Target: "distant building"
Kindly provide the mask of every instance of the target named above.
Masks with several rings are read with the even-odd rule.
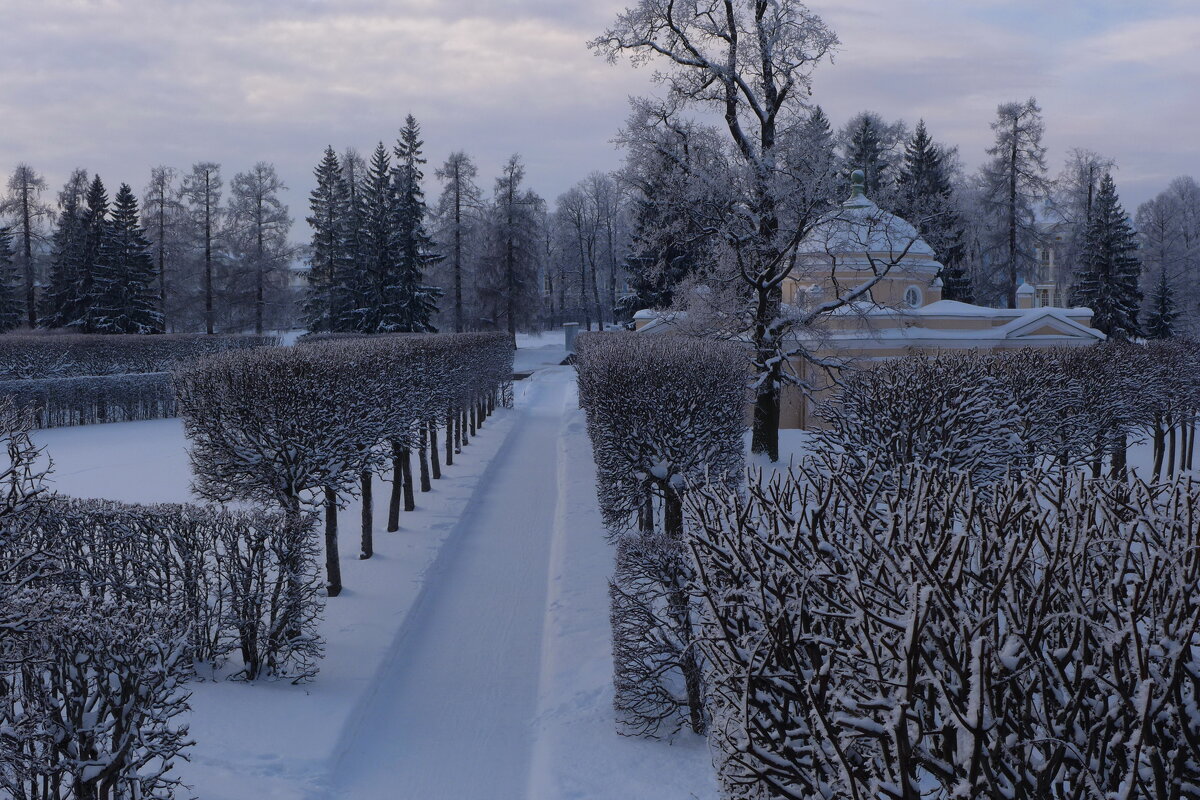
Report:
[[[1065,307],[1065,290],[1052,278],[1036,287],[1026,281],[1018,288],[1018,309],[994,308],[941,299],[940,262],[910,223],[878,208],[864,193],[861,172],[855,172],[852,196],[819,224],[799,246],[798,269],[782,286],[784,305],[803,309],[869,282],[880,266],[892,265],[864,298],[834,311],[819,332],[799,332],[804,349],[821,359],[852,364],[922,353],[967,349],[995,350],[1028,347],[1090,346],[1106,337],[1091,327],[1092,310]],[[812,420],[812,403],[798,389],[784,388],[781,427],[806,429]],[[635,316],[635,328],[646,333],[667,333],[677,325],[679,316],[668,312],[640,311]],[[797,360],[791,365],[796,374],[808,378],[811,368],[806,360]],[[1047,276],[1054,275],[1055,251],[1052,244],[1046,257]]]

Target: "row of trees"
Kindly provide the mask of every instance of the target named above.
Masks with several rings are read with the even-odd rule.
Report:
[[[280,196],[285,187],[272,164],[261,162],[231,180],[228,202],[222,200],[224,185],[219,164],[201,161],[185,174],[165,165],[153,168],[140,202],[128,184],[122,184],[111,205],[101,178],[75,169],[51,206],[44,198],[47,181],[32,167],[22,163],[12,173],[0,211],[10,221],[6,232],[0,233],[0,327],[68,327],[91,332],[238,331],[289,327],[293,316],[288,267],[296,252],[288,240],[292,220]]]
[[[430,477],[439,478],[438,433],[444,437],[446,464],[473,435],[481,421],[505,396],[512,374],[512,341],[503,334],[448,334],[436,336],[333,337],[290,348],[260,349],[219,355],[179,371],[176,381],[179,408],[191,446],[190,453],[198,495],[216,501],[247,500],[277,506],[288,519],[299,519],[306,504],[325,508],[326,591],[331,598],[342,591],[336,513],[349,497],[361,496],[363,512],[360,557],[373,555],[372,474],[390,467],[393,476],[387,530],[398,530],[401,502],[408,511],[415,507],[412,454],[418,455],[421,491],[430,491]]]

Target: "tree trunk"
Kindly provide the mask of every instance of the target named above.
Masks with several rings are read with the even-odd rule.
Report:
[[[419,471],[420,481],[420,492],[431,492],[430,473],[427,455],[428,443],[427,432],[425,424],[423,422],[419,424],[420,432],[420,440],[418,452]]]
[[[458,427],[460,446],[460,450],[469,444],[468,427],[468,412],[464,404],[459,413],[459,423]],[[473,427],[470,431],[470,435],[474,434]]]
[[[440,466],[439,453],[438,428],[435,420],[429,420],[428,427],[430,442],[430,454],[432,477],[439,480],[442,476]]]
[[[752,453],[765,453],[772,462],[779,461],[780,396],[778,387],[765,387],[757,394],[753,415],[752,438]]]
[[[364,470],[361,475],[361,488],[362,510],[361,514],[362,530],[360,559],[370,559],[373,554],[373,497],[372,474],[371,470]]]
[[[211,242],[212,238],[211,223],[211,194],[210,177],[206,172],[205,185],[205,222],[204,245],[205,281],[205,312],[206,334],[211,335],[215,333],[213,298],[213,271]]]
[[[416,509],[413,482],[411,455],[411,449],[404,447],[401,454],[403,477],[404,510],[410,512]]]
[[[1115,444],[1114,449],[1111,455],[1110,468],[1110,476],[1117,479],[1124,480],[1126,476],[1127,461],[1128,435],[1123,433],[1115,438]]]
[[[1177,433],[1178,426],[1175,421],[1173,414],[1168,420],[1168,456],[1167,460],[1168,468],[1168,477],[1173,477],[1176,473]]]
[[[338,549],[337,492],[331,487],[325,487],[324,491],[325,499],[324,507],[325,521],[325,540],[327,583],[327,595],[332,598],[339,595],[342,589],[339,553]]]
[[[672,580],[669,589],[669,601],[680,637],[685,646],[681,654],[680,667],[684,677],[689,713],[689,722],[694,733],[703,735],[705,727],[701,676],[694,649],[694,633],[691,618],[691,604],[684,583],[681,564]],[[664,532],[667,537],[676,541],[682,540],[684,533],[682,499],[673,488],[664,487]]]
[[[1165,434],[1163,417],[1160,415],[1156,415],[1154,423],[1153,440],[1153,474],[1155,479],[1159,479],[1162,475],[1163,461],[1165,453]]]
[[[453,465],[453,458],[455,446],[455,415],[452,410],[448,410],[446,417],[445,458],[445,462],[447,466]]]
[[[403,488],[403,461],[401,457],[402,448],[398,442],[394,440],[391,443],[393,452],[392,463],[392,483],[389,501],[389,511],[387,531],[394,532],[399,530],[399,514]]]

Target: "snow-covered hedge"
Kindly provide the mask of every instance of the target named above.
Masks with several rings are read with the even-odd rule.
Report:
[[[1135,439],[1154,437],[1159,474],[1164,463],[1186,466],[1194,450],[1195,417],[1200,409],[1200,347],[1188,341],[1144,344],[1112,343],[1090,348],[1030,349],[991,353],[947,353],[890,360],[845,375],[838,391],[819,411],[826,425],[814,435],[820,452],[856,469],[892,474],[909,463],[942,466],[971,474],[976,481],[991,481],[1008,470],[1088,468],[1094,477],[1101,476],[1106,459],[1114,476],[1124,472],[1126,447]]]
[[[44,554],[53,568],[33,582],[83,597],[101,597],[129,603],[175,622],[186,639],[188,659],[218,668],[236,654],[242,665],[230,674],[252,680],[265,676],[301,680],[314,676],[322,648],[314,630],[321,610],[312,531],[315,519],[308,515],[291,522],[282,515],[258,509],[229,510],[217,507],[180,504],[141,505],[54,496],[43,506],[33,522],[3,548],[10,560],[30,551]]]
[[[0,396],[11,398],[17,405],[32,409],[38,427],[44,428],[165,418],[175,416],[176,404],[170,373],[155,372],[92,376],[1,381]]]
[[[429,489],[428,475],[440,476],[440,464],[430,459],[439,425],[446,423],[447,460],[493,407],[512,378],[512,341],[502,334],[450,334],[322,337],[298,347],[254,350],[212,356],[176,372],[178,403],[192,447],[190,453],[200,495],[216,501],[250,500],[278,505],[288,516],[298,516],[304,504],[323,504],[325,511],[325,551],[328,594],[335,597],[341,590],[336,511],[346,498],[361,492],[368,501],[373,473],[391,463],[393,491],[389,529],[398,527],[399,500],[403,495],[407,509],[414,508],[411,453],[416,448],[420,458],[423,491]],[[371,502],[364,502],[362,558],[372,555]]]
[[[1047,798],[1090,797],[1189,798],[1200,784],[1200,592],[1200,483],[1188,479],[1159,484],[1091,478],[1085,474],[1005,476],[981,494],[964,475],[946,469],[905,467],[897,488],[868,492],[853,473],[785,476],[752,483],[747,494],[716,486],[687,495],[694,590],[703,613],[697,642],[706,664],[712,743],[725,796],[732,798]]]
[[[166,372],[203,356],[225,351],[279,345],[279,338],[274,336],[179,334],[144,335],[64,334],[10,334],[0,336],[0,380],[10,380]]]
[[[615,704],[622,731],[648,736],[687,723],[698,733],[704,730],[703,685],[693,637],[693,610],[686,591],[691,577],[684,547],[682,501],[687,484],[701,479],[724,485],[738,480],[744,461],[743,450],[749,362],[745,351],[737,346],[681,337],[656,337],[609,333],[581,335],[576,349],[580,397],[597,466],[597,489],[602,515],[617,546],[617,564],[610,588],[613,641]]]
[[[175,761],[190,743],[187,727],[176,719],[189,708],[185,684],[190,671],[180,623],[135,604],[100,596],[81,596],[51,591],[24,592],[17,600],[25,605],[27,625],[0,639],[0,796],[15,798],[173,798],[181,782],[170,774]]]

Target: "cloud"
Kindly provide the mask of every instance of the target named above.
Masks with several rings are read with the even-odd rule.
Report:
[[[302,218],[312,170],[325,144],[365,148],[392,138],[410,110],[423,123],[431,168],[454,149],[474,154],[485,176],[493,175],[512,151],[525,155],[530,184],[550,200],[590,171],[619,165],[611,140],[627,114],[626,96],[651,91],[651,70],[608,65],[584,47],[625,5],[624,0],[145,0],[0,0],[4,24],[0,46],[0,171],[28,160],[58,185],[76,165],[140,187],[154,163],[186,167],[200,159],[223,162],[228,177],[260,160],[274,161],[290,187],[292,214]],[[1026,0],[822,0],[811,4],[838,32],[844,43],[834,63],[817,69],[813,95],[838,122],[867,107],[892,118],[925,118],[936,138],[958,145],[968,167],[983,161],[996,104],[1036,94],[1045,109],[1052,163],[1073,146],[1086,146],[1117,158],[1126,202],[1148,198],[1176,173],[1200,173],[1197,137],[1179,135],[1200,129],[1194,86],[1200,66],[1193,44],[1200,36],[1200,21],[1190,0],[1138,0],[1048,4]]]

